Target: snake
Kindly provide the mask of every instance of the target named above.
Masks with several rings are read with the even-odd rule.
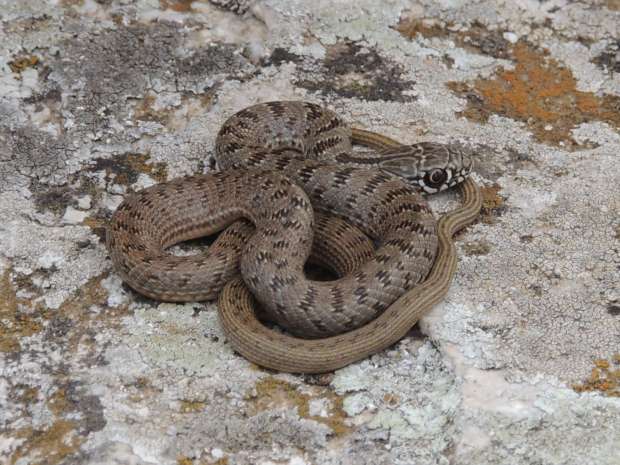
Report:
[[[456,253],[452,238],[454,233],[475,220],[482,204],[479,189],[469,176],[473,164],[471,154],[458,144],[447,145],[427,142],[405,145],[369,131],[350,128],[336,113],[311,102],[275,101],[253,105],[234,114],[221,127],[214,145],[219,172],[177,178],[128,195],[114,213],[107,228],[106,243],[115,270],[130,287],[149,297],[166,301],[193,301],[218,299],[218,311],[224,332],[235,350],[255,364],[281,371],[312,373],[331,371],[378,352],[401,339],[419,318],[446,294],[456,267]],[[462,207],[436,221],[421,191],[433,194],[459,184],[465,200]],[[181,257],[170,254],[167,249],[180,242],[224,230],[205,254]],[[338,279],[318,282],[307,277],[303,267],[308,259],[333,269]],[[264,325],[265,318],[285,329],[286,334]],[[352,151],[352,142],[372,149],[364,152]]]

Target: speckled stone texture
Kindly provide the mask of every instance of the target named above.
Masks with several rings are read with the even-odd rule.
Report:
[[[0,0],[0,464],[322,465],[529,464],[619,465],[620,458],[620,4],[617,0],[518,2],[495,0],[428,1],[318,0],[194,1],[188,0]],[[219,127],[230,114],[250,104],[275,99],[305,99],[329,106],[355,125],[379,131],[403,141],[460,141],[477,147],[476,180],[483,186],[484,208],[479,222],[458,235],[459,268],[449,295],[401,343],[369,359],[324,376],[291,376],[258,369],[234,353],[224,338],[212,303],[173,305],[145,299],[125,288],[112,270],[102,240],[106,221],[127,193],[174,177],[212,170],[213,141]],[[431,200],[438,214],[459,204],[453,192]],[[206,242],[197,241],[175,248],[175,254],[196,253]]]

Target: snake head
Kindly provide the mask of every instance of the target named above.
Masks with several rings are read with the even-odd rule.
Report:
[[[382,161],[378,164],[382,169],[405,179],[413,185],[428,193],[434,193],[445,190],[464,181],[472,170],[473,160],[471,153],[459,145],[448,145],[426,142],[387,149],[381,152]]]

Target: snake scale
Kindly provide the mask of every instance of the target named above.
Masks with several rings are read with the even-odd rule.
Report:
[[[216,157],[220,172],[182,178],[157,185],[128,196],[114,213],[107,231],[107,246],[114,265],[123,280],[140,293],[156,299],[172,301],[210,300],[219,296],[220,318],[226,335],[238,352],[260,365],[284,371],[317,372],[333,370],[378,351],[399,340],[426,310],[439,301],[446,293],[457,262],[451,235],[477,217],[481,202],[478,189],[468,176],[472,166],[471,156],[459,146],[427,143],[404,145],[370,132],[350,129],[334,112],[308,102],[278,101],[254,105],[231,116],[220,129],[216,142]],[[433,193],[460,183],[465,199],[464,207],[436,221],[419,190]],[[173,244],[217,232],[228,226],[205,254],[177,258],[165,250]],[[305,275],[304,264],[308,259],[333,269],[339,278],[329,281],[313,281]],[[255,317],[255,300],[262,306],[263,317],[285,328],[292,336],[267,328]],[[364,152],[352,151],[351,140],[374,149]]]

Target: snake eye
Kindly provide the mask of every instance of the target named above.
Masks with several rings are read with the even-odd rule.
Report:
[[[434,188],[438,188],[442,185],[447,181],[448,175],[447,171],[442,169],[433,169],[427,173],[424,177],[424,183],[428,186]]]

